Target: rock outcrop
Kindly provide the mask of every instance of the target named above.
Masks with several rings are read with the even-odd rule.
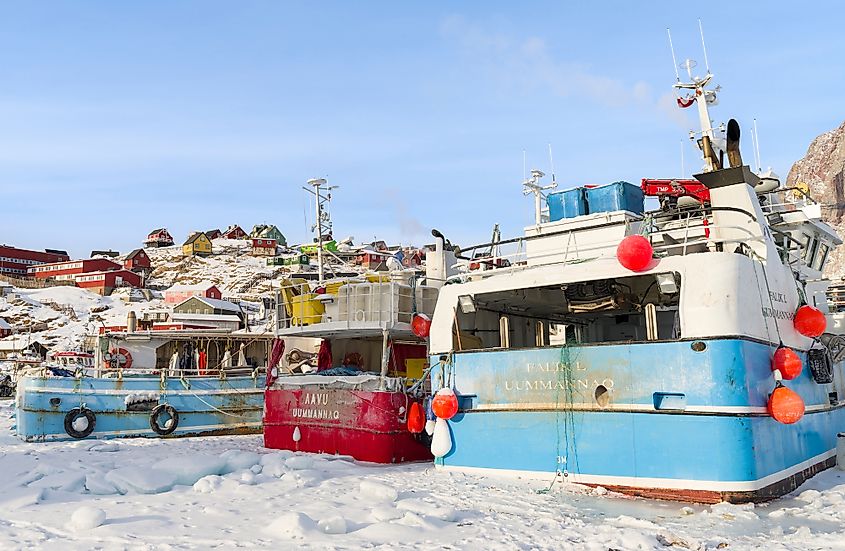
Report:
[[[792,166],[787,179],[787,186],[793,186],[797,184],[804,184],[808,186],[812,197],[821,203],[823,218],[838,231],[839,235],[845,237],[845,122],[839,128],[822,134],[813,140],[804,158],[798,161]],[[825,271],[826,276],[837,279],[845,277],[845,244],[831,252]]]

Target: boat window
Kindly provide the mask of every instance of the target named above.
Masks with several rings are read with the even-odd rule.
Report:
[[[830,250],[829,244],[822,243],[819,248],[819,252],[817,256],[813,267],[818,270],[821,271],[823,268]]]
[[[463,297],[465,304],[456,308],[454,343],[456,350],[507,348],[511,349],[576,344],[623,342],[641,342],[649,340],[667,340],[681,337],[679,307],[681,281],[679,274],[667,273],[587,281],[534,288],[508,290]]]
[[[812,262],[818,248],[818,239],[815,237],[810,237],[807,246],[804,251],[804,255],[803,259],[806,265],[811,266]]]

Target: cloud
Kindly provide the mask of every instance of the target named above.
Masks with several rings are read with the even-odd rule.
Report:
[[[467,21],[463,16],[455,15],[446,18],[441,25],[441,34],[457,43],[461,51],[470,58],[477,68],[486,72],[503,87],[518,88],[532,92],[538,89],[546,89],[561,97],[575,97],[588,99],[607,107],[622,108],[632,106],[650,108],[658,113],[663,114],[683,128],[688,128],[691,121],[686,113],[680,111],[674,103],[674,97],[671,93],[656,97],[650,85],[643,81],[630,83],[595,72],[583,65],[571,60],[557,59],[549,49],[546,40],[538,36],[516,37],[489,31],[480,25]]]

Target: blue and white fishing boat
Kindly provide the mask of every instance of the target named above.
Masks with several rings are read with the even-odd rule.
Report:
[[[70,376],[50,376],[46,367],[19,379],[16,394],[16,434],[26,441],[40,441],[94,438],[133,437],[167,437],[255,433],[261,432],[264,397],[265,368],[273,338],[272,334],[241,333],[218,330],[197,331],[160,331],[109,333],[100,336],[94,376],[79,368]]]
[[[456,260],[470,268],[476,249],[509,259],[454,274],[455,257],[441,237],[428,262],[430,281],[448,280],[440,291],[431,327],[430,356],[433,389],[453,388],[460,408],[446,423],[447,431],[434,429],[435,464],[440,469],[475,472],[493,472],[594,485],[642,496],[707,502],[767,500],[791,491],[812,475],[834,464],[837,433],[845,431],[845,338],[829,326],[809,330],[795,320],[799,307],[817,323],[826,311],[824,267],[829,250],[843,242],[821,218],[820,207],[798,190],[784,190],[773,174],[756,175],[740,159],[738,123],[713,129],[708,108],[716,100],[709,74],[675,86],[691,93],[678,99],[679,107],[697,106],[702,130],[695,134],[706,165],[693,181],[672,180],[657,192],[649,179],[641,187],[660,196],[663,209],[646,213],[641,188],[622,182],[596,188],[578,188],[548,195],[549,214],[542,213],[543,173],[535,171],[524,189],[537,198],[536,219],[521,238],[460,250]],[[649,246],[644,264],[635,267],[628,254],[629,236],[644,236]],[[800,374],[781,360],[790,348],[802,362]],[[515,254],[501,254],[509,246]]]

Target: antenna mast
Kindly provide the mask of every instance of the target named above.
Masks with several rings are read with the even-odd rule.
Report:
[[[308,185],[312,186],[313,189],[302,187],[307,191],[315,196],[316,213],[316,218],[312,229],[317,235],[318,278],[318,283],[322,285],[324,278],[323,251],[323,240],[324,236],[331,237],[332,231],[332,224],[328,207],[331,200],[331,191],[338,188],[340,186],[328,186],[325,178],[315,178],[307,181]]]
[[[680,83],[679,68],[676,58],[673,46],[670,29],[667,27],[667,33],[669,41],[670,49],[673,61],[673,65],[676,76],[676,82]]]
[[[531,171],[531,178],[523,181],[523,195],[534,194],[535,202],[535,224],[540,225],[542,222],[542,201],[545,196],[543,192],[557,187],[557,183],[553,181],[550,185],[544,186],[540,185],[540,180],[546,174],[536,168]]]
[[[703,52],[705,61],[705,67],[708,75],[711,74],[706,49],[701,19],[698,19],[699,26]]]
[[[548,145],[550,161],[550,165],[552,180],[552,184],[556,184],[556,179],[554,165],[552,150],[552,146],[550,142]]]
[[[763,171],[762,170],[759,143],[759,135],[757,127],[757,122],[755,117],[753,120],[753,132],[755,152],[755,160],[757,165],[758,173]]]

